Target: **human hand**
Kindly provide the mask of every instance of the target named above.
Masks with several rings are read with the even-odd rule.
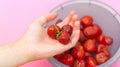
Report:
[[[30,57],[31,55],[33,60],[47,58],[51,57],[55,55],[63,52],[73,47],[74,47],[78,40],[79,39],[80,27],[79,21],[77,21],[78,18],[76,14],[72,11],[70,13],[61,23],[57,24],[60,27],[64,26],[62,25],[70,24],[73,28],[73,32],[71,36],[71,42],[66,45],[64,45],[60,43],[56,40],[50,38],[47,34],[47,28],[44,28],[43,26],[44,24],[53,20],[57,17],[57,13],[51,13],[44,16],[42,16],[36,20],[29,26],[27,31],[26,31],[24,35],[21,39],[22,40],[25,42],[28,48],[27,48],[30,54]]]
[[[68,24],[72,26],[73,27],[73,31],[71,37],[71,41],[66,45],[64,45],[58,42],[58,41],[51,38],[47,35],[47,28],[44,28],[43,25],[53,20],[57,17],[57,13],[50,13],[37,19],[33,22],[31,24],[28,28],[27,30],[22,37],[18,40],[14,42],[1,47],[0,48],[0,67],[14,67],[19,66],[28,62],[35,60],[47,58],[51,57],[55,55],[63,52],[75,46],[79,38],[80,31],[79,28],[80,30],[80,25],[79,21],[77,21],[78,18],[76,14],[72,11],[61,23],[57,24],[60,28],[61,27],[64,25]]]

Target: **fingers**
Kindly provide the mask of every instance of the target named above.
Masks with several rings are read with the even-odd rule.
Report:
[[[70,22],[69,21],[69,26],[70,24],[73,28],[75,21],[77,21],[78,17],[76,14],[75,14],[74,14]]]
[[[80,34],[80,22],[79,21],[75,21],[74,27],[73,28],[73,32],[71,36],[71,42],[63,48],[66,50],[67,50],[75,46],[78,41]]]
[[[45,15],[38,18],[35,22],[37,22],[41,25],[45,24],[46,23],[53,20],[57,17],[58,14],[55,12],[54,13],[50,13]]]
[[[74,25],[73,32],[71,36],[72,41],[71,39],[71,41],[73,46],[76,44],[79,38],[80,34],[80,22],[78,21],[76,21]]]
[[[57,24],[60,28],[64,25],[70,24],[68,23],[72,20],[71,19],[75,13],[74,11],[71,11],[69,15],[63,20],[63,22]]]

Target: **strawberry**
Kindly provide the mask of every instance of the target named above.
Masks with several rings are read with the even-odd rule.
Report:
[[[98,43],[107,45],[108,46],[112,44],[113,43],[113,39],[111,37],[107,36],[106,36],[103,34],[99,35],[99,37],[97,39]]]
[[[85,52],[83,46],[79,45],[80,46],[75,46],[77,47],[73,48],[72,52],[72,56],[77,59],[81,60],[85,58]]]
[[[83,60],[75,60],[75,62],[73,66],[74,67],[87,67],[85,65],[85,61]]]
[[[88,57],[86,61],[86,67],[96,67],[97,65],[97,63],[94,57]]]
[[[57,25],[52,25],[48,27],[47,32],[47,33],[51,38],[56,39],[56,37],[57,33],[61,30],[60,29]]]
[[[107,61],[109,58],[110,57],[106,56],[104,52],[99,52],[101,53],[97,53],[95,56],[95,58],[98,64],[101,64]]]
[[[53,57],[59,61],[61,60],[61,59],[64,55],[64,53],[56,55]]]
[[[103,44],[99,44],[97,49],[97,53],[104,52],[106,56],[110,57],[110,53],[107,47],[108,46],[106,46]]]
[[[71,25],[64,25],[62,28],[62,30],[68,32],[71,36],[73,29]]]
[[[63,31],[57,39],[59,42],[65,45],[69,43],[70,41],[70,36],[68,32],[64,31],[64,33]]]
[[[90,16],[85,16],[80,19],[81,24],[85,27],[91,26],[93,22],[93,18]]]
[[[74,63],[74,59],[72,55],[68,54],[64,54],[60,60],[60,62],[69,66],[72,66]]]
[[[97,47],[95,41],[91,39],[88,39],[84,44],[84,48],[86,51],[91,53],[96,51],[97,49]]]
[[[80,29],[80,33],[79,42],[81,42],[85,40],[85,37],[82,31]]]
[[[88,38],[93,39],[98,37],[102,32],[101,28],[96,24],[95,24],[92,26],[86,27],[84,30],[84,35]]]
[[[58,19],[56,22],[56,24],[58,24],[62,22],[63,20],[62,19]]]

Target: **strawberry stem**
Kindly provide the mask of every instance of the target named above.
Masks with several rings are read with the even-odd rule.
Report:
[[[55,23],[54,26],[57,31],[58,34],[60,32]]]
[[[57,39],[63,31],[64,33],[64,30],[63,30],[59,32],[58,32],[56,36]]]

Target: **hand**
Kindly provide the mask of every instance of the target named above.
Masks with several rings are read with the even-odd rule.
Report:
[[[80,30],[80,25],[79,21],[77,21],[78,18],[76,14],[72,11],[63,21],[64,22],[59,23],[58,26],[61,27],[64,25],[69,24],[73,27],[73,32],[71,36],[71,42],[66,45],[64,45],[60,43],[56,40],[50,38],[47,34],[47,28],[44,28],[43,25],[53,20],[57,17],[57,13],[51,13],[46,15],[39,18],[33,22],[31,24],[28,28],[27,30],[22,37],[18,40],[12,43],[0,47],[0,67],[12,67],[21,66],[19,65],[24,64],[31,61],[41,59],[48,58],[60,53],[61,53],[75,46],[79,38],[80,31],[79,28]]]
[[[26,45],[29,47],[29,52],[33,59],[39,59],[48,58],[60,53],[61,53],[73,47],[74,47],[78,40],[79,39],[80,27],[79,21],[77,21],[78,18],[76,14],[72,11],[63,21],[64,22],[59,23],[58,26],[61,27],[64,25],[69,24],[73,27],[73,32],[71,36],[71,42],[66,45],[64,45],[60,43],[56,40],[52,39],[48,36],[46,31],[48,30],[42,26],[44,25],[44,24],[55,19],[57,17],[57,13],[54,13],[48,14],[39,18],[32,23],[29,27],[26,33],[24,34],[23,39],[27,44],[23,44]]]

